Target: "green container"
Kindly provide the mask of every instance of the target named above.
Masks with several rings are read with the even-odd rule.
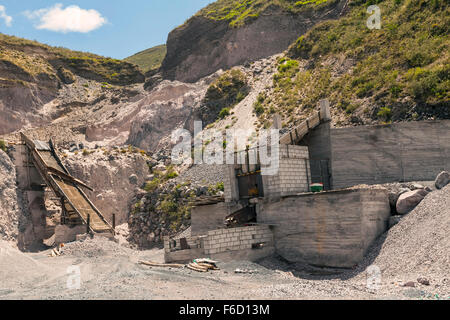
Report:
[[[311,185],[311,192],[322,192],[324,188],[323,185],[323,183],[315,183]]]

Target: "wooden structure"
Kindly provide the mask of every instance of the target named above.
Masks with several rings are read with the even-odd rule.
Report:
[[[114,234],[114,228],[109,224],[101,213],[89,199],[81,188],[85,188],[92,191],[94,190],[81,181],[71,176],[68,171],[62,163],[55,150],[52,140],[45,142],[36,140],[32,140],[23,134],[20,135],[23,142],[27,147],[29,155],[35,167],[45,182],[54,192],[61,202],[62,207],[61,224],[66,225],[73,226],[85,224],[88,232],[97,233],[110,233]]]

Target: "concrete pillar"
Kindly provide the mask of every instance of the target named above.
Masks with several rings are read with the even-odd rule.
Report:
[[[322,121],[331,121],[331,117],[330,106],[329,100],[325,99],[324,99],[320,101],[320,107],[321,117]]]
[[[279,114],[275,114],[273,117],[273,129],[282,129],[282,122],[281,118],[282,119],[280,115]]]
[[[239,199],[239,194],[238,183],[235,171],[235,165],[226,165],[224,170],[225,170],[224,184],[225,192],[224,191],[225,197],[225,202],[229,202],[238,201]]]

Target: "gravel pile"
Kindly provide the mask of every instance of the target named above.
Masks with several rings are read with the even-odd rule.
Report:
[[[177,183],[183,183],[189,181],[194,185],[214,185],[220,182],[224,182],[224,174],[225,170],[224,165],[211,165],[204,164],[200,165],[195,165],[190,168],[181,174],[176,179]]]
[[[407,215],[395,226],[375,242],[362,264],[355,271],[360,272],[370,265],[377,265],[381,270],[382,276],[404,282],[415,281],[420,277],[425,277],[442,292],[450,292],[450,185],[444,188],[430,193],[412,212]]]
[[[136,252],[134,250],[127,248],[105,238],[98,236],[99,237],[89,238],[83,241],[78,241],[66,244],[63,248],[63,255],[68,256],[83,257],[92,258],[106,256],[118,257],[121,256],[129,256],[134,254]]]

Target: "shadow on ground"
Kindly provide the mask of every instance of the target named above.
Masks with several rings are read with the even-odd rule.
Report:
[[[344,268],[335,268],[316,266],[308,264],[304,262],[299,262],[293,263],[288,261],[279,255],[275,255],[258,261],[257,264],[261,265],[261,266],[270,270],[279,270],[285,272],[291,272],[292,275],[300,279],[313,280],[332,280],[336,279],[343,280],[348,280],[358,275],[366,270],[368,266],[370,266],[379,254],[384,243],[387,237],[387,231],[377,239],[368,250],[363,260],[357,265],[350,269]]]

